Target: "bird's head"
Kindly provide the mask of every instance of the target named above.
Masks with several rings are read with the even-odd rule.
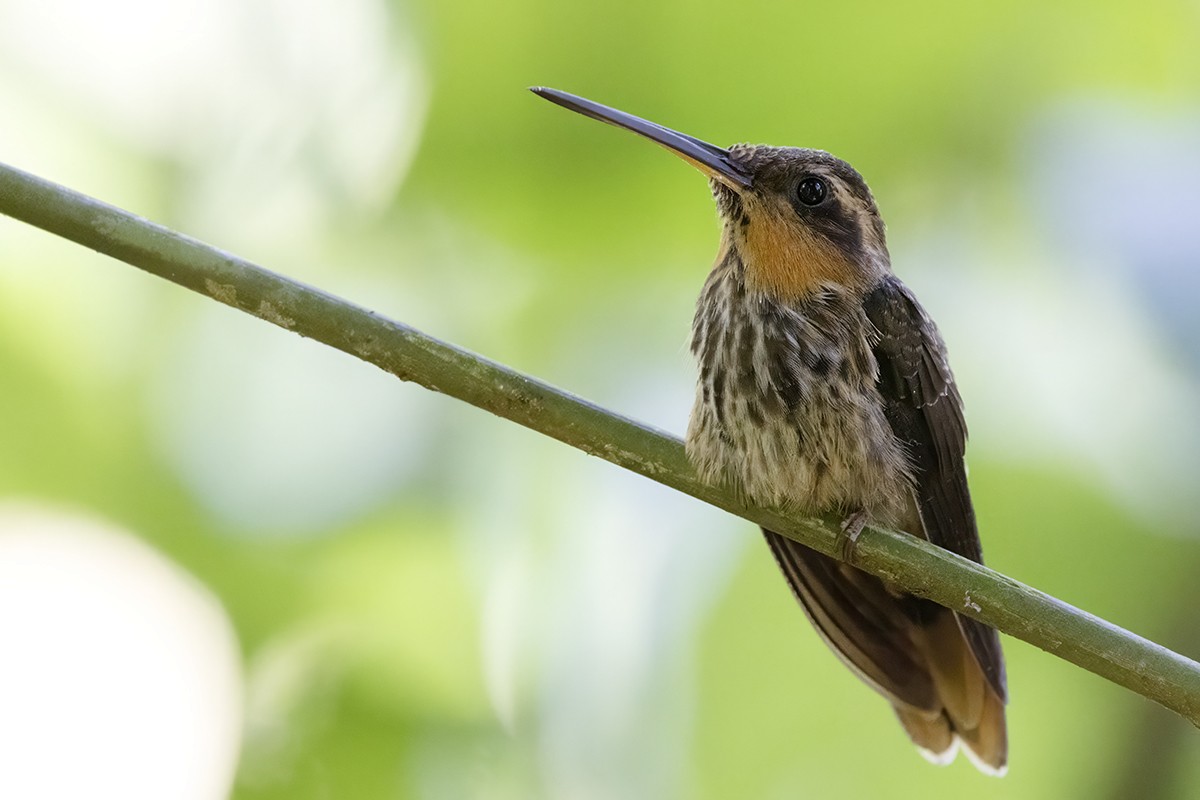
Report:
[[[578,113],[634,132],[667,148],[708,176],[724,228],[720,259],[738,257],[744,265],[747,288],[785,299],[803,298],[831,284],[861,290],[873,287],[890,269],[883,223],[873,197],[862,176],[847,163],[821,150],[741,144],[726,149],[568,93],[537,87],[534,93]]]

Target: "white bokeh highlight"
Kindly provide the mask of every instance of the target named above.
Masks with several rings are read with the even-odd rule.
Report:
[[[125,531],[94,520],[28,506],[0,505],[0,711],[0,797],[45,800],[76,798],[135,800],[220,800],[231,791],[240,740],[242,692],[238,646],[231,625],[217,600],[190,575]]]

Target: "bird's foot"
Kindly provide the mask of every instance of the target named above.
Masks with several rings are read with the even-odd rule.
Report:
[[[866,512],[860,510],[849,515],[841,524],[841,532],[839,537],[842,560],[847,563],[852,563],[858,539],[868,520]]]

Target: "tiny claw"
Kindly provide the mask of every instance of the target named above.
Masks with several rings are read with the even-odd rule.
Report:
[[[842,560],[847,563],[852,563],[856,548],[858,539],[867,522],[867,516],[865,512],[860,510],[849,515],[841,524],[841,533],[839,537]]]

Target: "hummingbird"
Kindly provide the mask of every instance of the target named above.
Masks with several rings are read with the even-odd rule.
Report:
[[[689,345],[699,367],[696,392],[685,441],[687,454],[703,481],[728,486],[755,504],[843,518],[843,555],[852,554],[854,540],[867,523],[905,532],[982,564],[982,551],[964,466],[967,432],[962,405],[939,330],[908,287],[892,271],[882,216],[864,179],[849,163],[817,149],[738,144],[726,149],[589,100],[554,89],[535,87],[533,93],[582,115],[634,132],[678,155],[708,177],[722,229],[718,253],[697,302]],[[890,703],[902,727],[922,754],[939,765],[952,762],[960,746],[979,770],[1000,776],[1007,770],[1006,673],[997,631],[764,528],[764,536],[796,599],[823,640],[851,671]]]

